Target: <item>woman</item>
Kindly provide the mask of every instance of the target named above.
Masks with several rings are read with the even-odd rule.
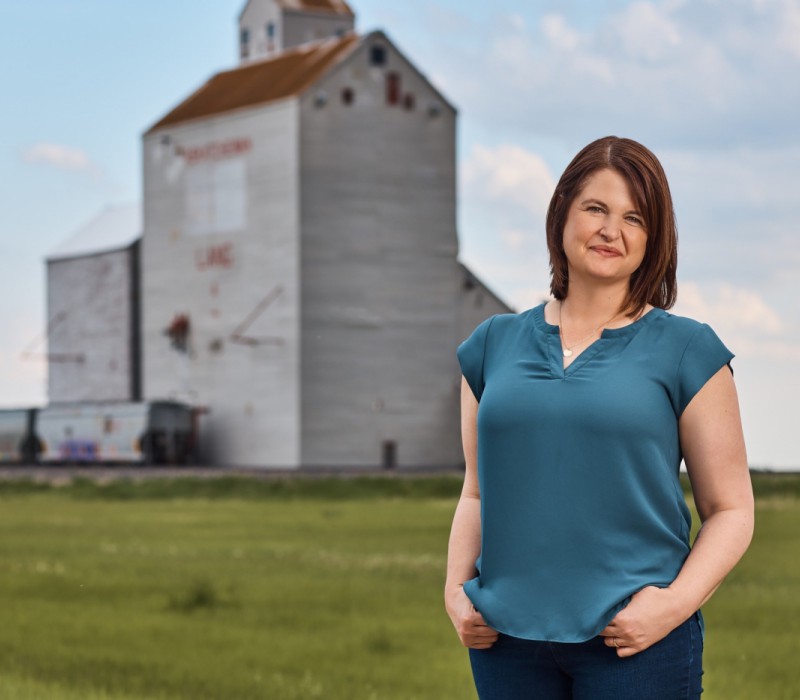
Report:
[[[670,191],[662,167],[651,151],[631,140],[607,136],[586,146],[567,167],[550,202],[546,223],[554,300],[519,314],[498,315],[484,321],[457,350],[463,374],[461,408],[466,475],[450,538],[445,598],[447,611],[463,644],[467,647],[481,700],[560,699],[623,700],[697,698],[701,692],[702,619],[699,610],[742,556],[753,534],[753,499],[730,360],[734,357],[707,325],[668,313],[676,298],[677,235]],[[689,545],[690,517],[678,480],[681,458],[685,461],[702,527],[693,547]]]

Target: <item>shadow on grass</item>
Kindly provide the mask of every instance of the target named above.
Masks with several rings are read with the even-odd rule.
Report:
[[[151,500],[193,498],[219,499],[229,498],[263,500],[315,499],[338,500],[370,499],[378,497],[419,498],[456,498],[461,491],[461,477],[448,476],[396,478],[366,477],[285,478],[265,480],[238,476],[211,478],[184,477],[135,480],[126,477],[101,484],[87,477],[78,477],[63,485],[56,485],[25,479],[0,481],[0,497],[55,492],[78,499],[129,500]]]
[[[210,610],[224,608],[238,607],[238,602],[232,595],[224,596],[212,582],[204,578],[193,582],[184,590],[170,596],[166,606],[167,610],[186,614],[204,610]]]
[[[102,483],[86,477],[76,477],[66,484],[57,485],[29,479],[0,480],[0,498],[54,492],[77,499],[126,500],[213,499],[287,500],[298,499],[351,500],[382,498],[405,498],[416,499],[433,498],[456,499],[461,492],[462,477],[458,475],[436,476],[393,478],[367,476],[357,477],[287,478],[265,479],[236,476],[212,478],[184,477],[141,479],[122,478]],[[752,479],[756,497],[780,496],[800,498],[800,474],[765,473],[753,472]],[[688,476],[681,474],[681,485],[687,496],[691,491]]]

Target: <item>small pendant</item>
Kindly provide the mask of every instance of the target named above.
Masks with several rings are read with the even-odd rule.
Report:
[[[573,355],[573,351],[571,349],[567,348],[563,348],[562,350],[564,358],[565,357],[570,357]]]

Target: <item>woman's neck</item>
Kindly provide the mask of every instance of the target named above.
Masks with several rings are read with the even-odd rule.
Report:
[[[577,284],[570,282],[567,298],[562,301],[562,313],[566,314],[578,324],[591,325],[604,322],[618,315],[623,316],[622,308],[628,293],[627,284],[601,287]]]

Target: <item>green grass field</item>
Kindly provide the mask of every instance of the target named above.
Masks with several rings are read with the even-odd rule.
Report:
[[[116,482],[102,486],[83,481],[59,489],[25,482],[0,482],[0,698],[13,700],[304,699],[390,700],[474,698],[466,655],[451,629],[441,602],[447,536],[458,489],[456,479],[446,478],[258,481],[240,479]],[[800,477],[758,476],[757,538],[742,563],[706,608],[705,697],[720,700],[800,699]]]

